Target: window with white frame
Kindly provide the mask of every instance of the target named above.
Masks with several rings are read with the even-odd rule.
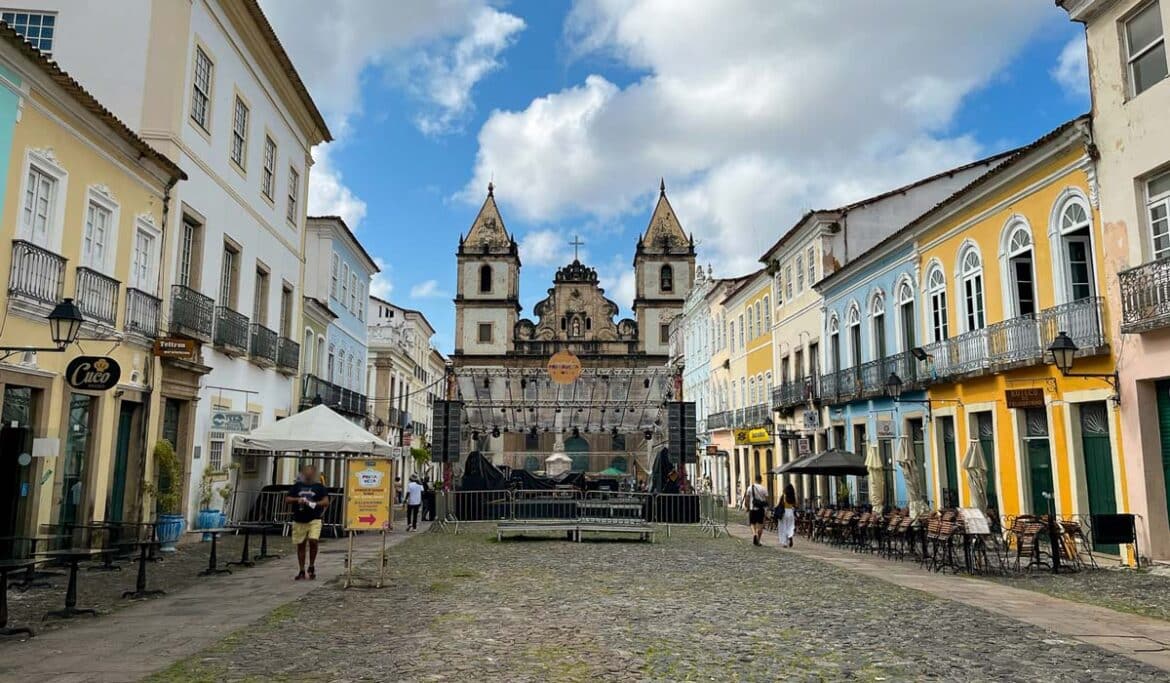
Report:
[[[356,272],[351,272],[349,310],[352,312],[356,312],[357,308],[358,292],[358,278]]]
[[[341,274],[341,294],[338,300],[344,307],[347,303],[349,298],[349,269],[348,264],[343,264]]]
[[[778,272],[773,278],[773,286],[777,308],[781,307],[784,301],[783,282],[781,274]]]
[[[274,198],[275,186],[275,173],[277,154],[277,149],[276,144],[270,136],[265,136],[265,140],[263,158],[263,165],[261,177],[261,187],[263,195],[270,200]]]
[[[796,266],[795,264],[797,278],[796,291],[799,295],[803,290],[805,273],[803,267],[803,258],[800,256],[796,256]]]
[[[862,340],[860,318],[860,309],[855,302],[848,310],[846,322],[847,332],[849,338],[851,367],[856,368],[862,364],[862,353],[861,348]]]
[[[747,308],[747,340],[750,341],[755,337],[756,330],[755,325],[753,308],[749,305]]]
[[[748,383],[748,402],[744,405],[750,406],[757,403],[756,384],[755,378],[749,378]]]
[[[769,297],[766,295],[763,300],[764,326],[766,332],[770,331],[772,324],[772,319],[771,308],[769,304]]]
[[[945,277],[941,267],[936,266],[930,270],[927,279],[927,293],[930,304],[931,342],[937,342],[949,338],[949,328]]]
[[[153,295],[156,290],[155,264],[157,260],[156,252],[158,241],[158,233],[141,224],[136,227],[133,249],[131,277],[130,286],[139,290]]]
[[[1033,316],[1036,311],[1035,283],[1032,240],[1027,224],[1018,223],[1009,228],[1005,249],[1007,260],[1010,283],[1009,293],[1012,299],[1013,312],[1016,317]]]
[[[897,296],[897,302],[900,319],[902,350],[908,351],[916,346],[916,338],[915,327],[916,321],[914,311],[914,292],[910,282],[903,280],[899,286]]]
[[[1061,248],[1064,260],[1063,267],[1066,289],[1066,295],[1069,302],[1084,300],[1095,296],[1096,286],[1091,231],[1091,215],[1087,205],[1082,197],[1075,196],[1067,200],[1060,213],[1060,224]],[[1167,174],[1166,195],[1170,198],[1170,174]]]
[[[873,360],[885,358],[888,354],[885,309],[885,295],[880,291],[874,294],[871,304],[871,318],[873,341]]]
[[[965,326],[965,332],[984,328],[986,323],[985,316],[983,278],[983,270],[981,260],[977,250],[973,246],[969,246],[963,252],[960,258],[960,282],[963,299],[963,307]]]
[[[739,332],[738,344],[741,349],[745,348],[745,336],[744,317],[741,313],[738,318]]]
[[[1148,4],[1125,22],[1124,29],[1126,56],[1129,74],[1131,95],[1136,96],[1167,77],[1168,73],[1168,64],[1159,2],[1155,1]]]
[[[194,60],[194,70],[192,82],[192,97],[190,118],[205,131],[209,131],[210,123],[210,103],[214,64],[202,48],[196,46]]]
[[[808,281],[811,287],[816,281],[815,247],[809,246],[807,252],[807,259]]]
[[[840,337],[839,330],[840,321],[835,313],[830,317],[828,325],[830,370],[835,373],[841,369]]]
[[[735,339],[736,341],[735,332],[735,323],[733,319],[728,325],[730,340],[730,352],[734,353],[735,349]]]
[[[791,266],[786,266],[784,278],[785,282],[785,297],[787,300],[791,300],[793,293],[793,285],[792,270]]]
[[[239,168],[243,169],[246,161],[246,152],[248,131],[249,109],[243,99],[237,96],[234,104],[230,151],[230,158]]]
[[[754,306],[756,323],[756,336],[759,336],[765,333],[765,329],[763,325],[762,309],[762,305],[760,301],[757,301]]]
[[[340,260],[339,255],[334,251],[331,256],[331,287],[330,294],[332,298],[337,299],[339,295],[339,280]]]
[[[300,184],[299,173],[294,167],[289,168],[288,182],[287,205],[286,216],[288,221],[295,224],[298,222],[299,199],[299,186]]]
[[[20,11],[6,11],[0,12],[0,19],[46,57],[52,57],[57,17],[55,13],[48,12]]]
[[[226,438],[225,432],[212,430],[207,434],[209,435],[207,469],[213,471],[218,471],[223,469],[224,464],[223,459],[224,445]]]
[[[1146,183],[1147,207],[1153,246],[1153,256],[1155,260],[1170,256],[1170,169],[1152,178]]]
[[[23,237],[33,243],[43,247],[49,247],[52,236],[52,228],[56,206],[58,182],[56,178],[36,167],[30,165],[26,182],[24,207],[22,213],[22,227]]]
[[[84,266],[99,271],[105,271],[114,228],[113,223],[113,211],[107,206],[91,197],[87,207],[86,218],[84,228],[82,250],[82,261]]]

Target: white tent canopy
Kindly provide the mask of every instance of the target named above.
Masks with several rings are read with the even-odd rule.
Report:
[[[318,405],[309,409],[260,428],[248,434],[235,434],[232,444],[233,449],[278,453],[289,452],[331,453],[388,457],[392,456],[392,446],[324,405]]]

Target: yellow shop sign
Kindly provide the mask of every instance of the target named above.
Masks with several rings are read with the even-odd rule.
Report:
[[[740,445],[772,444],[773,439],[771,434],[766,428],[754,428],[752,429],[739,429],[735,430],[735,444]]]

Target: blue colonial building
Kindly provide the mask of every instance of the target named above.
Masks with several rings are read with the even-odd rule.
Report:
[[[894,236],[817,283],[816,287],[823,297],[825,329],[824,357],[821,393],[830,445],[869,458],[875,449],[884,469],[880,491],[873,491],[868,477],[848,477],[849,495],[852,503],[869,503],[879,499],[886,505],[908,506],[905,468],[897,464],[903,452],[919,465],[913,468],[927,500],[935,499],[921,473],[929,471],[929,410],[915,352],[922,342],[918,339],[920,304],[918,300],[917,263],[912,244]],[[844,490],[837,486],[837,502],[842,502]],[[895,389],[889,384],[894,381],[901,384]]]

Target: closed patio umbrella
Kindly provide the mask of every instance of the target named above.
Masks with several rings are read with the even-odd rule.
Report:
[[[898,440],[896,459],[903,471],[906,487],[910,514],[915,517],[928,510],[922,485],[921,469],[908,445],[909,437],[901,436]]]
[[[868,452],[865,463],[869,478],[870,504],[875,508],[880,508],[885,504],[884,495],[884,469],[879,453],[878,444],[872,443],[867,446]]]
[[[970,491],[970,506],[982,510],[986,508],[987,504],[986,488],[987,484],[987,470],[986,463],[980,442],[973,439],[969,447],[963,462],[963,466],[967,474]]]
[[[788,463],[772,471],[780,473],[803,474],[837,476],[853,475],[858,476],[866,476],[868,472],[863,458],[851,452],[839,449],[831,449],[814,455]]]

